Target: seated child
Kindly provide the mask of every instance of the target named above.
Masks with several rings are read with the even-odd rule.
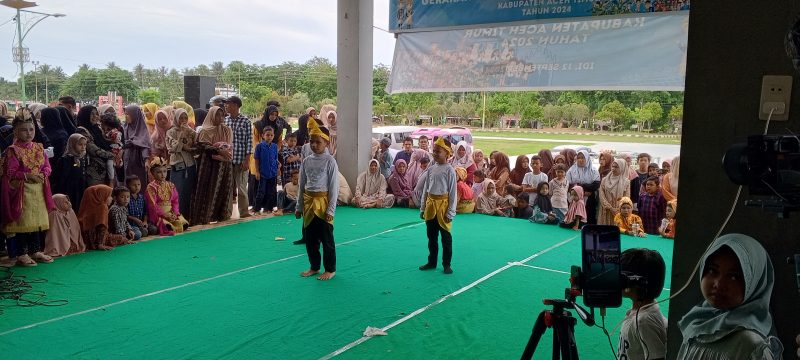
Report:
[[[558,225],[563,228],[571,228],[574,230],[579,230],[581,226],[587,222],[586,209],[584,198],[584,192],[582,187],[576,184],[569,192],[569,197],[570,203],[563,222]]]
[[[109,229],[110,233],[125,237],[127,240],[124,244],[130,244],[135,240],[139,240],[141,237],[141,233],[136,233],[127,220],[128,216],[127,208],[130,198],[130,191],[124,187],[118,187],[113,190],[112,195],[114,202],[109,211]]]
[[[666,213],[666,217],[662,220],[662,224],[659,230],[660,235],[665,238],[674,239],[675,235],[676,226],[676,222],[677,200],[674,200],[667,202]]]
[[[473,178],[474,182],[472,186],[473,196],[477,199],[483,192],[485,188],[484,180],[487,178],[483,169],[477,169],[473,174]]]
[[[666,270],[665,262],[659,253],[652,250],[639,248],[625,250],[620,256],[620,267],[621,271],[648,278],[646,285],[626,288],[623,291],[623,296],[632,299],[632,308],[628,310],[620,328],[619,349],[618,359],[666,359],[667,320],[662,314],[658,305],[655,300],[662,292]]]
[[[147,200],[148,213],[151,215],[160,235],[173,235],[176,233],[180,233],[188,229],[189,225],[180,212],[178,194],[174,184],[166,180],[167,169],[163,160],[158,157],[151,162],[150,172],[153,179],[148,185],[145,195]]]
[[[693,307],[677,324],[684,338],[676,358],[692,360],[707,359],[782,359],[782,345],[776,337],[775,327],[769,310],[774,280],[773,266],[766,251],[758,241],[748,236],[740,234],[727,234],[716,239],[707,251],[700,269],[701,277],[700,286],[704,301]]]
[[[642,225],[642,220],[638,215],[632,214],[633,204],[629,197],[622,197],[618,202],[618,206],[621,212],[615,215],[614,220],[615,225],[619,227],[621,233],[633,236],[642,237],[647,237]]]
[[[116,246],[124,244],[128,241],[125,237],[118,235],[109,233],[109,228],[108,224],[109,216],[109,206],[113,200],[112,195],[113,189],[107,185],[99,184],[87,188],[84,193],[78,214],[77,214],[86,248],[92,250],[111,250]]]
[[[530,220],[533,222],[545,224],[557,224],[560,220],[558,219],[556,214],[553,210],[550,198],[550,187],[548,182],[540,182],[537,187],[537,193],[538,195],[532,205],[534,211],[534,215]]]
[[[457,189],[457,200],[456,213],[473,213],[475,209],[474,195],[470,186],[465,182],[467,178],[468,173],[466,169],[462,167],[456,167],[455,169],[458,180],[456,185]]]
[[[485,191],[478,198],[478,202],[476,212],[483,214],[497,216],[507,216],[504,211],[500,207],[500,202],[502,198],[496,191],[496,186],[493,180],[489,179],[485,179]]]
[[[128,221],[134,229],[134,232],[140,232],[141,234],[140,238],[146,237],[149,235],[155,235],[158,231],[156,227],[147,220],[147,209],[145,197],[141,192],[141,181],[137,175],[130,175],[126,177],[126,185],[130,192],[130,197],[128,205]]]
[[[69,197],[63,194],[56,194],[52,197],[57,208],[49,212],[49,218],[50,228],[47,233],[45,240],[45,248],[44,253],[52,257],[84,252],[86,248],[81,232],[80,225],[70,200]]]
[[[533,209],[530,207],[528,202],[529,198],[529,194],[522,192],[517,195],[515,206],[513,209],[513,217],[520,219],[530,219],[533,215]]]
[[[296,207],[299,185],[299,170],[294,170],[291,175],[291,181],[283,185],[283,189],[278,192],[278,208],[275,212],[275,216],[282,216],[285,212],[292,213]]]
[[[513,217],[513,209],[516,205],[516,196],[514,195],[518,193],[517,188],[519,187],[511,183],[505,186],[505,194],[500,201],[500,206],[504,213],[506,217]]]

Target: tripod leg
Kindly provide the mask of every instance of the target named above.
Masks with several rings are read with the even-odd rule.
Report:
[[[562,354],[564,359],[578,360],[579,358],[577,349],[577,345],[575,339],[574,331],[574,327],[576,323],[576,319],[571,317],[565,317],[562,326],[563,331],[562,344]]]
[[[537,319],[532,330],[532,333],[521,357],[522,360],[527,360],[532,359],[533,354],[534,354],[539,342],[547,327],[545,324],[544,319],[546,311],[542,311],[537,318]]]

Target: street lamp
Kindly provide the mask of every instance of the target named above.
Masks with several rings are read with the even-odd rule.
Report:
[[[44,13],[27,10],[21,10],[37,6],[37,3],[24,0],[1,0],[0,5],[16,9],[17,14],[15,18],[17,25],[18,42],[17,47],[17,53],[14,60],[20,63],[20,74],[22,105],[24,107],[27,100],[26,95],[25,81],[24,64],[27,61],[28,55],[23,46],[23,41],[33,27],[43,20],[48,17],[62,17],[67,15],[58,13],[54,14]],[[21,16],[21,12],[25,12],[43,16],[35,22],[23,33],[22,31]]]

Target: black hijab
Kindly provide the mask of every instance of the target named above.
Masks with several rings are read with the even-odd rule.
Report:
[[[77,117],[77,125],[84,128],[89,132],[93,139],[94,144],[104,150],[109,151],[111,150],[110,144],[105,139],[103,135],[102,130],[98,124],[93,124],[91,121],[91,115],[93,111],[96,111],[96,107],[91,105],[87,105],[80,108]]]
[[[68,134],[71,135],[75,132],[77,127],[75,118],[71,111],[65,107],[60,105],[55,108],[59,113],[62,124],[63,127]]]

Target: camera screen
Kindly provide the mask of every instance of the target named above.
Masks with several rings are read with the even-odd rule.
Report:
[[[619,307],[622,301],[620,273],[620,232],[616,226],[586,225],[582,231],[582,244],[583,286],[584,305],[592,307]]]

